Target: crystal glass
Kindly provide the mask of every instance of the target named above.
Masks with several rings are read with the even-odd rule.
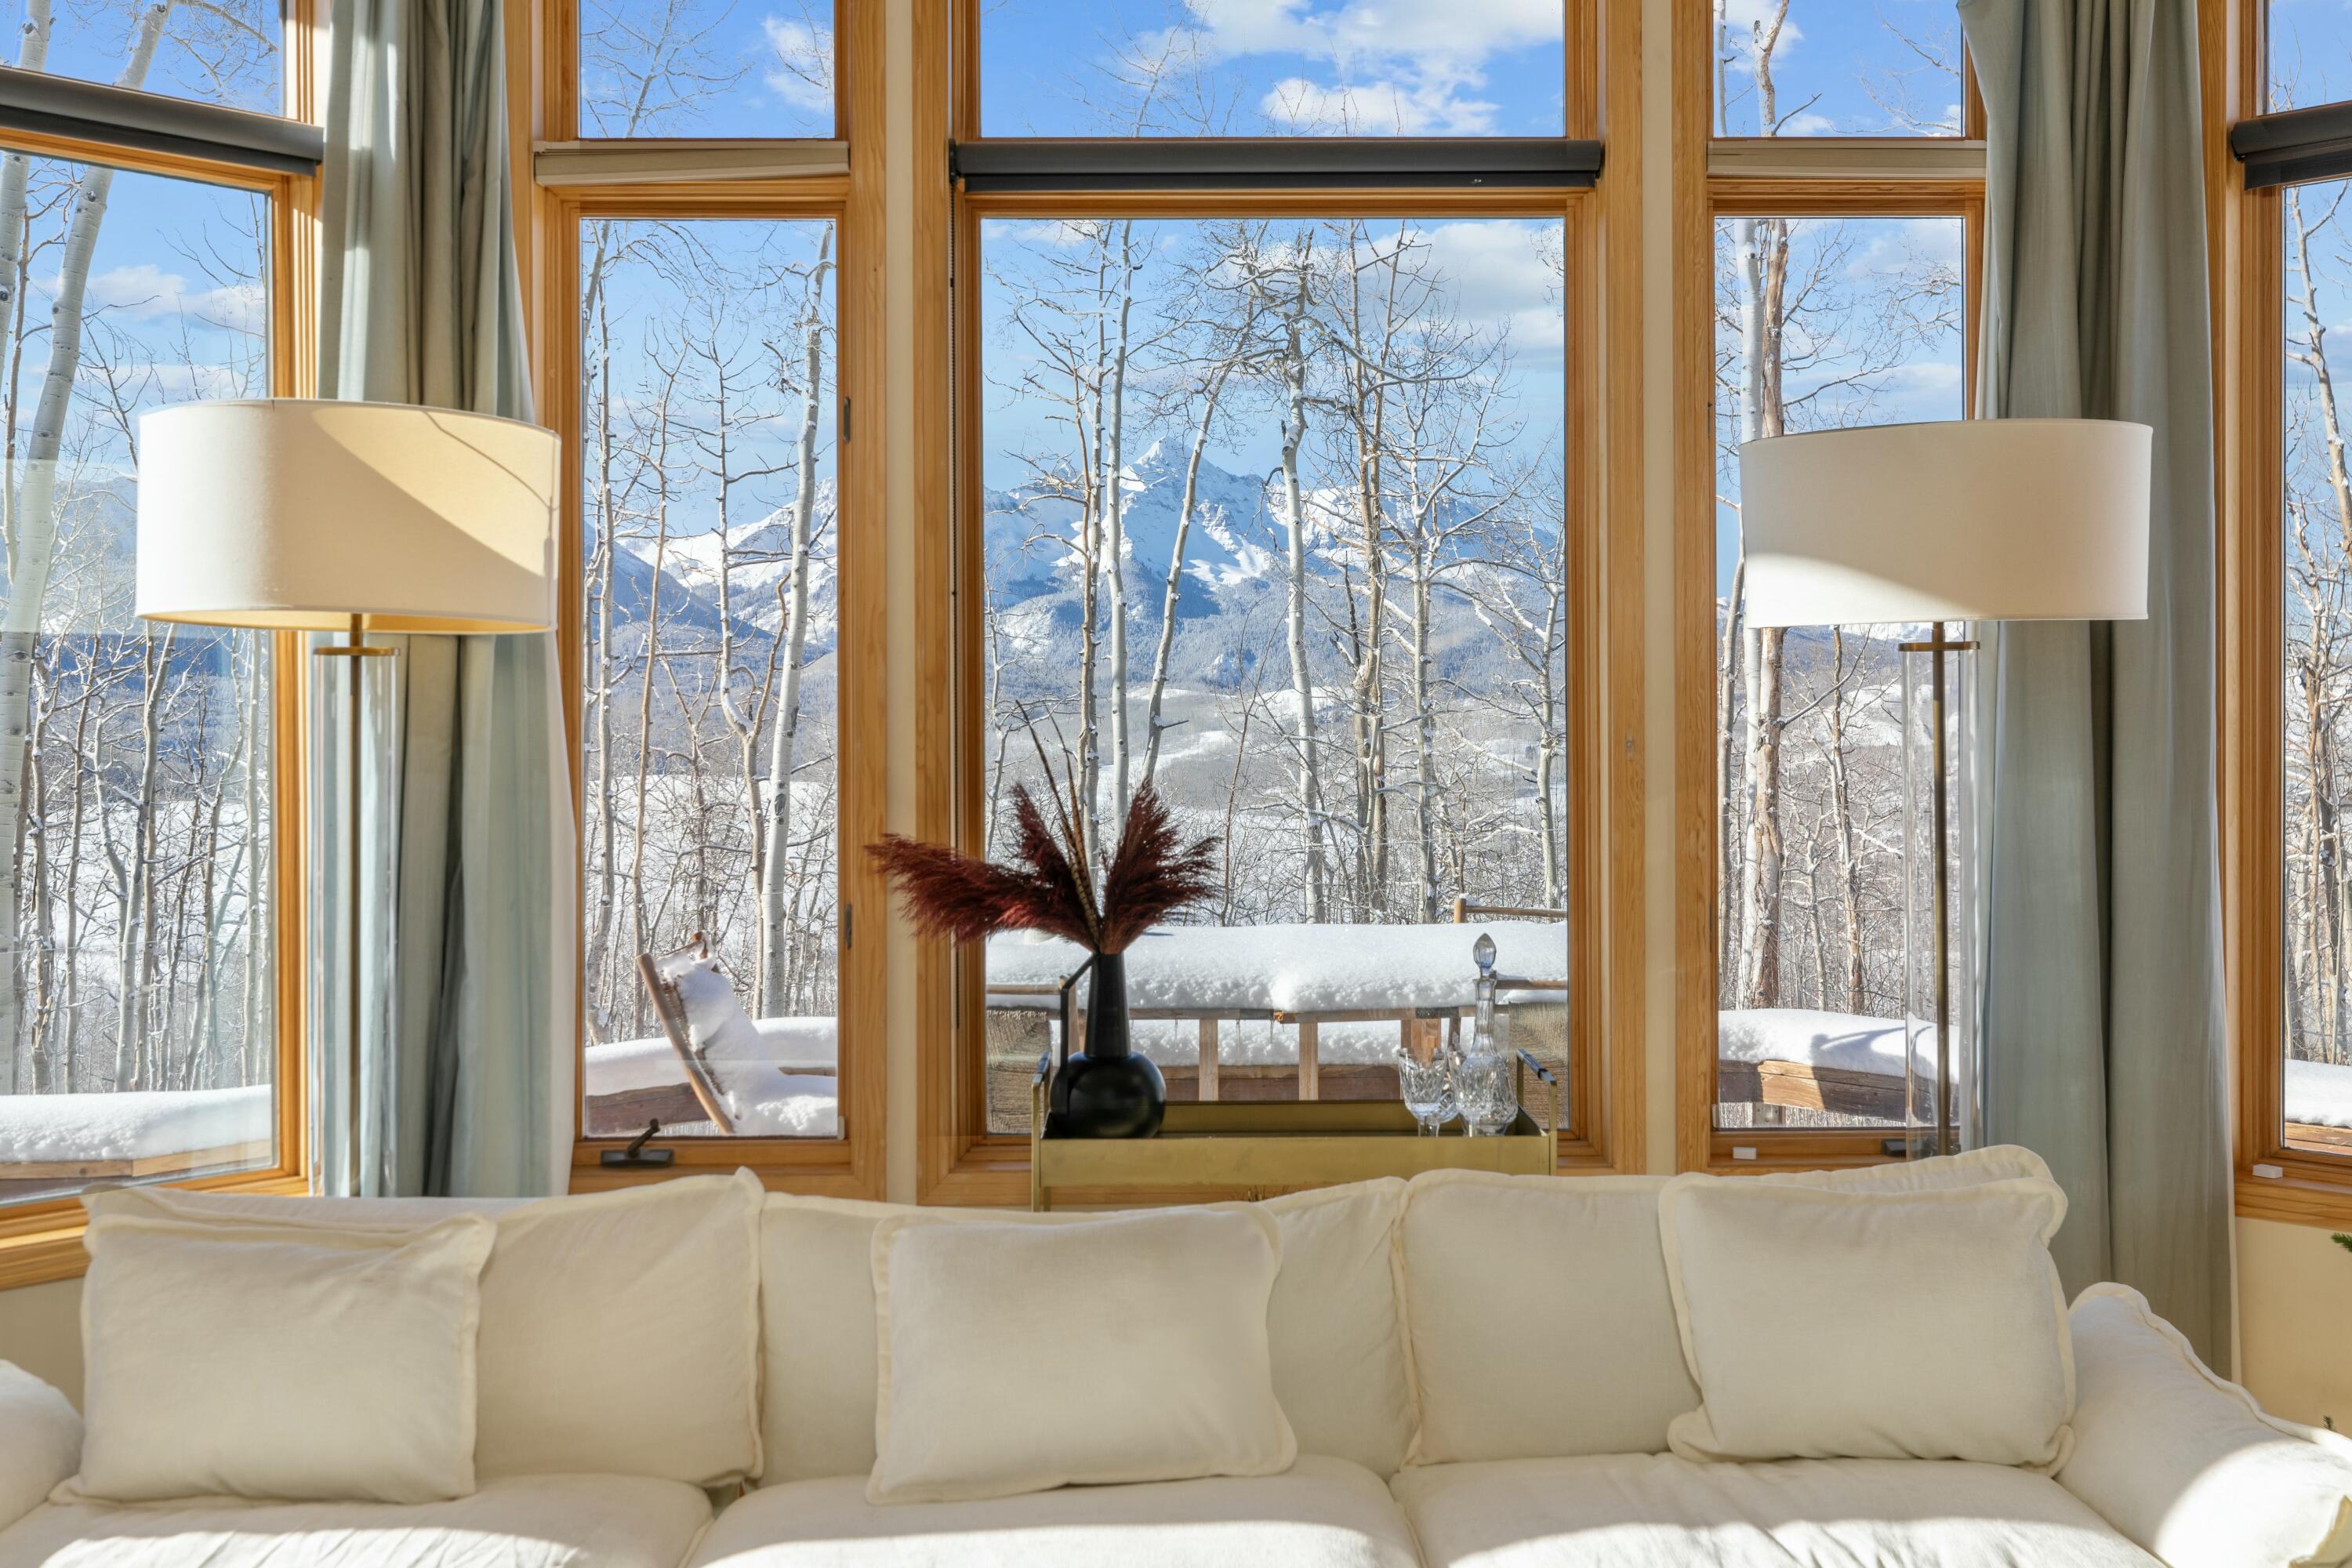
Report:
[[[1456,1069],[1461,1113],[1471,1135],[1499,1135],[1517,1115],[1517,1106],[1511,1061],[1498,1047],[1495,1025],[1495,944],[1490,935],[1482,933],[1474,947],[1474,960],[1478,967],[1474,1025],[1469,1046]]]
[[[1401,1047],[1398,1052],[1397,1071],[1402,1102],[1425,1134],[1435,1136],[1442,1126],[1459,1113],[1453,1062],[1449,1055],[1442,1050],[1426,1062],[1419,1062]]]

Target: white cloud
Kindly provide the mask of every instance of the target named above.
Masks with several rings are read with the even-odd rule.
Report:
[[[1308,0],[1187,0],[1205,47],[1226,57],[1259,53],[1294,53],[1346,65],[1360,59],[1482,61],[1504,50],[1561,40],[1564,8],[1555,0],[1483,0],[1467,5],[1460,0],[1345,0],[1341,5],[1318,8]]]
[[[1414,87],[1392,80],[1357,84],[1322,84],[1294,77],[1279,82],[1264,96],[1259,108],[1270,121],[1285,125],[1371,135],[1472,135],[1491,133],[1496,128],[1496,104],[1457,97],[1452,82],[1424,82]]]
[[[90,277],[85,290],[85,309],[103,310],[118,320],[148,321],[175,316],[233,331],[257,332],[267,329],[268,295],[266,287],[256,280],[191,290],[187,279],[149,262],[114,268]]]
[[[831,110],[834,99],[834,36],[830,29],[818,27],[805,21],[785,19],[772,16],[763,18],[762,28],[767,43],[776,58],[777,68],[764,73],[764,83],[782,101],[796,109],[812,111]]]

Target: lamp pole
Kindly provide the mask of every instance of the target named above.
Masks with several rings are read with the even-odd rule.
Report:
[[[1950,844],[1948,657],[1971,653],[1980,646],[1976,639],[1949,637],[1947,622],[1933,623],[1929,639],[1900,644],[1901,653],[1927,655],[1929,663],[1931,832],[1932,875],[1931,927],[1933,1013],[1936,1042],[1935,1136],[1927,1154],[1947,1154],[1958,1152],[1954,1110],[1950,980]],[[1906,1104],[1906,1121],[1915,1129],[1920,1121],[1914,1093]],[[1906,1081],[1914,1081],[1909,1064],[1911,1054],[1906,1042]]]
[[[344,832],[346,884],[345,1013],[345,1174],[349,1196],[362,1196],[362,973],[363,899],[362,894],[362,845],[363,658],[394,656],[394,647],[366,644],[363,615],[349,616],[345,644],[321,644],[312,650],[317,657],[342,658],[345,668],[346,765]]]

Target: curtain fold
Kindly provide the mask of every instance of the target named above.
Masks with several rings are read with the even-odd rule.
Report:
[[[2137,1286],[2215,1364],[2227,1364],[2231,1345],[2231,1189],[2216,806],[2213,417],[2195,0],[1961,0],[1960,13],[1987,107],[1989,147],[1979,400],[1984,416],[2111,416],[2155,429],[2149,614],[2145,622],[2017,624],[1998,628],[1984,663],[1983,1034],[1987,1136],[2040,1152],[2069,1193],[2070,1213],[2054,1248],[2068,1291],[2105,1278]]]
[[[572,811],[553,636],[380,638],[401,648],[390,692],[394,734],[370,748],[359,833],[390,847],[382,878],[362,872],[362,907],[390,910],[388,933],[372,921],[362,965],[362,1195],[534,1194],[559,1190],[570,1158],[572,1060],[569,1001]],[[324,192],[320,379],[322,395],[449,407],[527,420],[531,415],[511,204],[501,10],[496,0],[338,0],[331,16]],[[320,1019],[327,1107],[344,1095],[341,1012]],[[323,1116],[320,1170],[327,1191],[347,1191],[340,1117]],[[341,858],[322,854],[315,876],[330,910],[343,903]],[[340,791],[320,789],[322,846],[343,831]],[[314,972],[341,970],[337,945],[323,948]]]

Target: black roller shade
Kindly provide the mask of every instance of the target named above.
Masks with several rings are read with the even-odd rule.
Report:
[[[2240,121],[2231,129],[2231,148],[2242,163],[2246,188],[2256,189],[2352,175],[2352,103],[2333,103],[2262,115]]]
[[[1201,189],[1273,190],[1340,187],[1447,189],[1586,187],[1593,184],[1602,163],[1601,142],[1557,138],[1432,138],[1322,139],[1300,137],[1200,140],[1105,139],[1007,139],[959,142],[951,151],[953,170],[971,192],[1084,192]]]
[[[81,140],[130,150],[173,153],[279,173],[314,174],[323,156],[323,132],[318,128],[281,118],[0,66],[0,131],[31,132]]]

